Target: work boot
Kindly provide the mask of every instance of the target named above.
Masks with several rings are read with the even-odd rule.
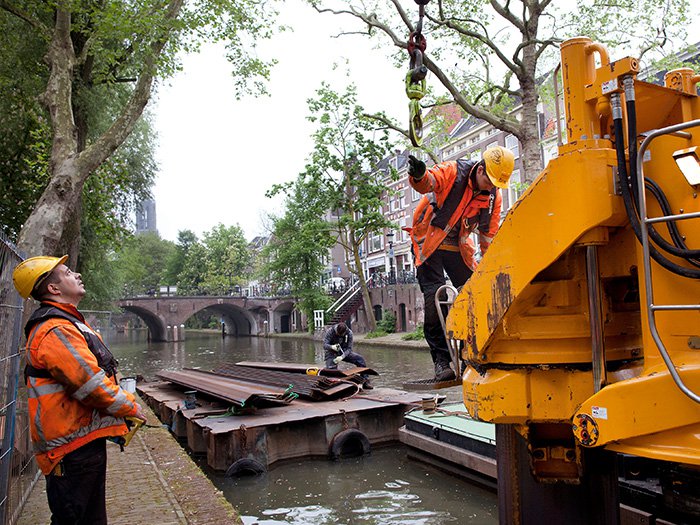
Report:
[[[435,381],[439,382],[455,380],[456,376],[455,376],[454,372],[448,364],[441,362],[436,362],[435,365]]]
[[[363,382],[362,389],[365,390],[371,390],[374,388],[368,379],[364,384]]]

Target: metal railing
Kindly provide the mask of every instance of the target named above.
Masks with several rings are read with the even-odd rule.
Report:
[[[335,301],[326,311],[326,315],[332,316],[335,312],[339,310],[353,299],[359,293],[361,293],[361,289],[359,281],[356,281],[351,287],[346,290],[344,294]]]
[[[0,525],[16,523],[20,512],[37,478],[37,467],[33,457],[30,438],[26,390],[19,380],[23,353],[20,347],[23,304],[12,283],[12,273],[17,264],[24,258],[22,253],[0,232],[0,432],[2,439],[0,450]]]
[[[408,284],[417,283],[417,279],[414,271],[407,270],[403,270],[394,273],[390,272],[389,273],[381,272],[373,273],[367,280],[368,288],[378,288],[398,284]]]
[[[644,169],[644,155],[651,141],[660,136],[677,133],[687,128],[700,126],[700,120],[691,121],[659,129],[648,133],[638,150],[637,161],[637,175],[639,210],[643,255],[644,280],[647,304],[647,314],[650,332],[664,362],[674,382],[685,395],[697,403],[700,403],[700,393],[693,391],[682,379],[664,343],[658,330],[655,315],[657,311],[670,310],[680,311],[685,310],[700,310],[700,304],[656,304],[654,300],[654,293],[649,235],[649,224],[679,220],[700,219],[700,213],[684,213],[650,218],[647,214]]]

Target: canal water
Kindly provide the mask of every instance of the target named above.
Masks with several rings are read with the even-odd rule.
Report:
[[[245,525],[293,524],[298,525],[352,524],[381,525],[403,524],[420,525],[437,525],[453,523],[497,524],[497,502],[494,494],[406,457],[406,449],[400,444],[374,449],[369,456],[338,461],[308,460],[285,463],[258,477],[227,478],[201,465],[215,485],[241,514]],[[117,358],[123,375],[141,375],[149,381],[160,370],[173,370],[187,367],[211,370],[220,364],[245,360],[310,363],[322,363],[323,352],[320,342],[300,339],[260,338],[237,338],[188,332],[187,341],[174,343],[148,343],[144,331],[133,331],[125,334],[107,333],[103,334]],[[423,350],[374,347],[355,348],[380,375],[372,381],[377,386],[400,388],[403,381],[427,376],[432,368],[429,353]],[[459,389],[447,390],[448,401],[460,400]]]

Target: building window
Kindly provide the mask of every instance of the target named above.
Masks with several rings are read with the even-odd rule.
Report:
[[[381,235],[373,234],[369,238],[368,244],[369,244],[368,252],[371,253],[382,250],[383,248],[383,238]]]
[[[402,229],[406,226],[406,217],[402,217],[399,222],[399,238],[401,242],[404,242],[408,240],[408,233]]]
[[[513,134],[505,136],[505,147],[511,150],[516,158],[519,158],[519,144],[518,140]]]
[[[493,141],[487,145],[487,149],[490,148],[494,147],[499,145],[498,141]]]
[[[420,199],[421,195],[420,193],[413,188],[411,188],[411,194],[413,203],[414,202]]]

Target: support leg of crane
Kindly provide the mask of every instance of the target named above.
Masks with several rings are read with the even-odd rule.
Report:
[[[578,484],[550,481],[546,483],[538,482],[530,471],[531,459],[526,440],[518,433],[514,425],[496,424],[496,437],[499,513],[499,522],[504,525],[520,525],[541,524],[544,519],[551,523],[565,523],[573,525],[620,525],[616,462],[615,454],[602,449],[582,449],[584,473]]]

